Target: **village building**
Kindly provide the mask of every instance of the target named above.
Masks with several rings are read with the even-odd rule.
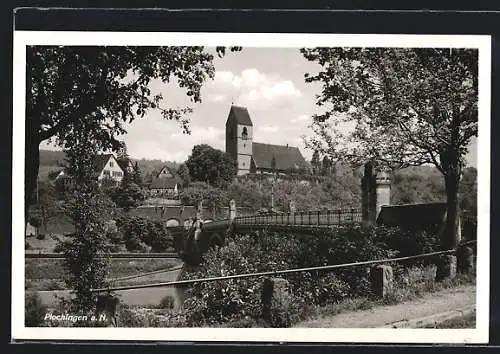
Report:
[[[287,174],[292,172],[309,171],[310,167],[297,147],[289,146],[260,143],[253,141],[253,124],[247,108],[232,105],[226,123],[226,151],[237,163],[237,175],[239,176],[251,173],[261,174],[274,172]]]
[[[181,180],[177,173],[170,168],[166,166],[164,166],[157,175],[158,176],[154,177],[149,187],[150,196],[154,198],[179,199],[179,191],[182,184]]]
[[[104,180],[114,181],[114,183],[119,184],[122,180],[124,176],[124,169],[120,165],[113,154],[101,154],[96,156],[94,163],[94,177],[100,186]],[[73,184],[73,180],[63,168],[56,177],[55,180],[61,183],[66,186],[70,186]],[[130,167],[124,166],[125,169]],[[130,161],[128,165],[131,165]]]

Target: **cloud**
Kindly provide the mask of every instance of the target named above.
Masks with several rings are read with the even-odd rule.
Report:
[[[227,95],[223,94],[212,94],[208,95],[207,99],[212,102],[225,102],[227,99]]]
[[[277,99],[302,97],[301,91],[294,85],[293,81],[282,79],[277,75],[267,74],[261,72],[257,69],[253,68],[248,68],[243,70],[237,75],[230,71],[220,71],[216,72],[215,79],[212,85],[217,94],[212,94],[212,101],[216,96],[229,95],[236,96],[239,103],[248,104],[257,101],[265,101],[269,102]]]
[[[303,122],[308,120],[311,118],[307,115],[303,114],[298,116],[297,117],[292,119],[291,122],[292,123]]]
[[[279,131],[280,129],[278,125],[264,125],[258,128],[259,134],[260,132],[269,133],[274,133]]]

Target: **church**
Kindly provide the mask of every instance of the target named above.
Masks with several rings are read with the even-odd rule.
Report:
[[[275,171],[281,173],[286,173],[303,171],[311,169],[306,161],[297,147],[259,143],[253,141],[253,125],[247,108],[232,105],[226,123],[226,135],[225,139],[226,147],[226,151],[237,163],[237,175],[239,176],[251,173],[269,173]]]

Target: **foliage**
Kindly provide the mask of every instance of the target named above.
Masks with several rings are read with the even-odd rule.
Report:
[[[32,216],[29,218],[29,222],[33,227],[38,228],[42,225],[42,219],[40,217],[36,216]]]
[[[215,187],[223,187],[230,183],[236,174],[236,163],[229,154],[205,144],[193,146],[192,152],[185,164],[189,170],[191,179],[193,181],[199,181],[206,182]]]
[[[47,306],[43,305],[39,295],[37,292],[25,293],[25,327],[39,327],[43,324],[45,315],[47,311]]]
[[[311,161],[311,164],[313,168],[313,174],[318,175],[321,170],[321,166],[320,155],[318,150],[314,150]]]
[[[182,181],[182,185],[184,188],[189,186],[190,182],[191,182],[190,173],[188,167],[185,165],[187,164],[181,164],[179,167],[177,172]]]
[[[173,297],[169,295],[168,295],[164,297],[163,297],[160,302],[160,307],[166,309],[173,309],[174,305],[174,301],[175,302]]]
[[[211,249],[205,254],[200,267],[187,271],[181,278],[190,279],[230,275],[348,263],[370,260],[383,259],[432,251],[440,242],[426,233],[412,233],[393,228],[353,225],[345,225],[326,230],[317,231],[312,234],[292,234],[263,231],[251,234],[237,234],[228,237],[225,246]],[[290,283],[289,294],[292,300],[275,311],[268,324],[272,327],[281,326],[288,326],[308,315],[312,306],[320,306],[358,297],[371,297],[371,289],[367,267],[351,267],[325,271],[303,272],[278,275]],[[188,326],[212,326],[224,323],[253,323],[262,319],[262,278],[244,278],[218,281],[197,283],[186,290],[186,300],[184,305]],[[403,267],[420,266],[425,262],[407,262]]]
[[[150,109],[158,109],[164,118],[180,122],[185,132],[189,132],[188,121],[184,115],[192,111],[190,107],[174,108],[162,106],[162,94],[151,90],[153,80],[160,80],[164,83],[172,83],[186,90],[186,94],[192,102],[201,102],[201,87],[207,79],[213,79],[215,72],[213,63],[214,55],[202,47],[184,46],[28,46],[26,52],[27,81],[26,85],[27,157],[25,184],[27,190],[25,202],[29,205],[31,195],[36,185],[39,163],[39,143],[45,140],[54,140],[59,147],[68,148],[67,137],[77,130],[87,130],[92,132],[92,136],[102,150],[118,150],[122,145],[117,137],[126,132],[124,124],[131,122],[137,117],[144,117]],[[215,51],[220,57],[226,51],[224,47],[217,47]],[[241,47],[231,47],[231,51],[241,50]]]
[[[435,165],[444,176],[447,201],[447,225],[443,244],[443,248],[454,247],[457,241],[458,187],[471,139],[478,134],[477,104],[478,98],[478,51],[473,49],[399,48],[315,48],[313,49],[300,49],[305,58],[322,66],[322,70],[318,74],[305,76],[306,82],[318,82],[324,85],[317,101],[318,106],[330,106],[327,111],[314,117],[313,128],[316,135],[306,143],[320,149],[339,160],[348,161],[360,165],[371,159],[392,169],[429,163]],[[353,129],[346,129],[346,123],[356,123]]]
[[[227,192],[222,189],[213,187],[205,182],[192,182],[189,187],[183,189],[180,194],[180,199],[183,205],[192,205],[197,206],[200,201],[202,202],[203,206],[210,209],[215,208],[216,214],[220,213],[221,211],[229,205],[229,201]]]
[[[119,230],[123,238],[123,241],[128,251],[143,251],[149,248],[155,252],[164,252],[172,249],[173,245],[173,238],[162,221],[154,221],[147,218],[139,217],[133,217],[126,215],[121,217],[117,218],[116,223]]]
[[[108,250],[107,231],[106,221],[112,219],[111,208],[111,203],[99,190],[94,177],[94,163],[99,147],[91,129],[85,129],[81,128],[66,136],[67,171],[74,181],[74,186],[68,194],[68,200],[64,207],[66,213],[72,220],[76,230],[70,239],[61,243],[65,255],[64,264],[68,272],[65,282],[67,287],[72,290],[75,297],[69,302],[70,310],[76,313],[89,313],[94,307],[96,295],[89,290],[105,285],[105,278],[107,274],[107,266],[108,260],[105,256]]]
[[[146,194],[144,190],[140,188],[140,186],[133,182],[128,179],[123,179],[122,183],[116,188],[112,191],[111,196],[112,199],[117,206],[124,209],[126,212],[140,205],[146,199]]]

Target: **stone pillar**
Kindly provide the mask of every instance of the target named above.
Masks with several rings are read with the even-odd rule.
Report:
[[[279,311],[281,316],[286,314],[281,313],[290,306],[292,300],[289,293],[289,282],[282,278],[265,278],[264,280],[261,297],[262,303],[262,317],[270,324],[276,324],[273,314],[275,311]]]
[[[197,208],[196,214],[196,218],[199,220],[201,220],[203,217],[203,202],[201,201],[199,201]]]
[[[457,258],[457,263],[459,271],[464,274],[473,274],[474,270],[474,252],[472,248],[468,246],[467,246],[459,248],[459,252]]]
[[[235,200],[233,198],[231,201],[230,199],[229,212],[229,218],[232,222],[236,216],[237,211],[236,204]]]
[[[377,297],[384,298],[393,291],[393,271],[391,266],[385,265],[377,265],[370,270],[370,276],[372,291]]]
[[[452,279],[456,277],[457,265],[457,257],[453,255],[444,255],[439,258],[436,273],[436,281],[442,281],[448,279]]]
[[[376,176],[376,202],[375,221],[380,211],[382,206],[390,205],[390,195],[391,185],[390,187],[391,182],[390,178],[389,173],[383,171],[379,171]]]
[[[362,214],[363,222],[370,224],[374,224],[376,219],[376,181],[373,169],[373,165],[370,161],[364,165],[364,172],[361,183],[362,193]]]

